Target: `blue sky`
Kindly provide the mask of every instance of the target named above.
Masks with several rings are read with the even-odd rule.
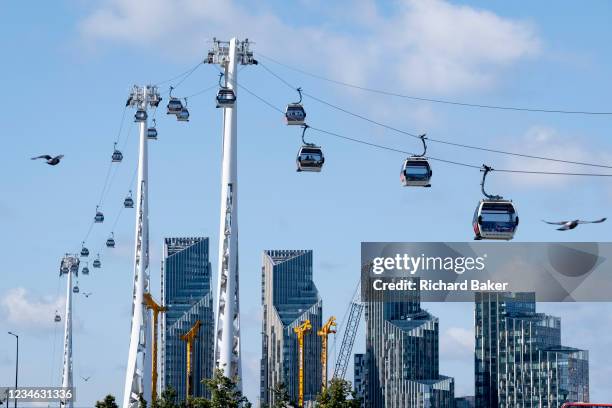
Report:
[[[1,65],[3,146],[0,210],[4,271],[0,286],[0,328],[21,333],[21,382],[30,385],[57,384],[60,373],[61,330],[52,323],[53,312],[62,306],[65,282],[57,277],[60,255],[78,249],[99,198],[130,85],[166,80],[196,64],[207,53],[210,38],[249,37],[257,51],[308,71],[354,83],[417,95],[505,105],[612,111],[611,3],[603,0],[584,5],[568,1],[515,2],[495,1],[340,1],[331,6],[325,1],[272,2],[127,0],[88,2],[76,0],[59,2],[6,2],[0,14],[0,43],[4,57]],[[239,189],[240,257],[244,384],[247,397],[256,401],[260,351],[260,273],[262,250],[279,248],[314,249],[316,282],[323,300],[325,315],[343,316],[358,277],[360,241],[468,241],[472,239],[471,217],[480,194],[478,171],[435,163],[431,190],[402,189],[398,177],[403,156],[313,133],[310,137],[323,146],[327,160],[322,174],[296,174],[294,160],[300,143],[299,130],[284,126],[278,114],[244,92],[239,92]],[[580,116],[477,110],[390,98],[335,86],[266,62],[267,67],[316,96],[401,129],[451,141],[582,161],[612,163],[612,119],[608,116]],[[154,290],[158,294],[160,257],[163,236],[210,236],[212,255],[217,253],[222,118],[209,92],[190,99],[191,121],[184,125],[159,114],[159,140],[150,144],[151,277]],[[74,364],[80,404],[88,406],[109,392],[121,397],[130,324],[134,212],[123,211],[115,229],[116,250],[102,251],[104,268],[80,279],[81,290],[94,292],[90,298],[78,297],[75,306]],[[521,219],[516,241],[611,240],[609,225],[587,226],[562,235],[539,220],[609,217],[612,191],[611,180],[492,174],[488,189],[515,200]],[[546,304],[538,309],[562,316],[564,344],[591,349],[592,400],[612,401],[609,384],[611,336],[601,336],[609,325],[612,308],[609,304],[571,305]],[[442,373],[457,377],[457,394],[472,393],[472,305],[427,305],[441,320]],[[419,142],[352,118],[305,98],[308,119],[313,126],[410,151],[419,149]],[[103,202],[108,222],[94,228],[87,245],[96,252],[109,234],[136,166],[136,132],[129,115],[120,138],[125,153]],[[449,159],[508,168],[562,171],[591,169],[488,154],[431,144],[429,154]],[[241,69],[238,81],[280,108],[297,96],[258,66]],[[215,68],[203,65],[177,88],[176,95],[190,95],[217,82]],[[0,385],[13,383],[14,338],[0,334]],[[66,154],[61,166],[52,168],[28,158],[43,153]],[[354,351],[364,349],[361,337]],[[92,376],[86,384],[79,376]]]

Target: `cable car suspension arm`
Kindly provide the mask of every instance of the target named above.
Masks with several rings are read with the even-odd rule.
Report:
[[[303,124],[302,127],[303,130],[302,135],[302,141],[304,145],[313,146],[316,144],[312,143],[306,142],[304,136],[306,131],[310,126],[306,124]]]
[[[426,142],[425,140],[427,139],[426,134],[422,134],[418,136],[421,140],[423,144],[423,153],[419,155],[414,155],[417,157],[423,157],[426,155],[427,147]]]
[[[485,190],[485,185],[486,177],[488,173],[494,170],[494,169],[487,165],[483,164],[481,171],[483,172],[483,176],[481,184],[481,189],[483,194],[487,199],[494,200],[499,200],[503,199],[503,197],[498,195],[494,195],[488,194]]]

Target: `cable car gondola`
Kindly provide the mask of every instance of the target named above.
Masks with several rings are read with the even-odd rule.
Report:
[[[147,113],[144,109],[140,108],[139,108],[135,114],[134,119],[135,117],[134,122],[145,122],[147,118]]]
[[[81,257],[88,257],[89,255],[89,251],[87,247],[85,247],[85,243],[83,240],[82,247],[82,248],[80,253]]]
[[[178,114],[183,108],[182,102],[181,102],[179,98],[173,97],[171,97],[167,105],[167,114]]]
[[[181,110],[176,114],[177,120],[178,121],[184,122],[188,122],[190,114],[188,109],[187,106],[187,98],[185,98],[185,106],[183,106]]]
[[[84,275],[89,275],[89,269],[87,265],[84,267],[83,268],[81,273]]]
[[[216,99],[217,102],[216,107],[219,108],[231,108],[235,105],[236,98],[235,94],[233,90],[228,88],[221,88],[218,92]]]
[[[182,103],[180,99],[172,96],[172,92],[174,88],[175,87],[170,86],[169,97],[169,101],[167,105],[167,113],[168,115],[173,114],[177,115],[178,114],[182,111],[183,107]]]
[[[432,176],[432,170],[430,164],[425,156],[427,148],[425,140],[426,139],[425,134],[420,136],[423,143],[424,151],[421,155],[413,155],[405,159],[402,168],[400,176],[400,180],[403,186],[410,186],[431,187],[430,181]]]
[[[110,248],[114,248],[115,246],[114,234],[115,233],[111,232],[111,236],[106,240],[106,246]]]
[[[78,286],[76,284],[73,288],[73,293],[78,294],[80,291]]]
[[[147,131],[147,138],[150,140],[157,140],[158,134],[157,130],[156,129],[156,121],[154,117],[153,119],[153,126],[148,128]]]
[[[134,204],[134,201],[132,197],[132,191],[130,190],[128,195],[124,200],[124,208],[133,208]]]
[[[98,254],[96,259],[93,262],[93,267],[96,268],[101,268],[101,262],[99,258],[99,254]]]
[[[56,322],[61,322],[61,317],[58,312],[57,310],[55,311],[54,322],[58,323]]]
[[[303,125],[305,122],[306,113],[302,105],[302,97],[301,88],[297,88],[299,95],[299,101],[287,105],[285,113],[285,120],[287,125]]]
[[[116,163],[120,163],[122,161],[123,157],[122,153],[116,147],[117,143],[115,141],[114,146],[114,150],[112,156],[112,162]]]
[[[219,80],[219,85],[220,87],[217,94],[216,99],[216,108],[232,108],[235,104],[236,100],[236,96],[234,90],[227,87],[227,84],[223,85],[221,82],[221,80],[224,75],[223,73],[220,73]]]
[[[305,171],[310,172],[321,172],[325,159],[321,147],[311,143],[307,143],[304,139],[305,131],[309,126],[305,124],[303,126],[302,138],[303,144],[298,152],[296,160],[297,170],[299,172]]]
[[[96,206],[96,214],[94,219],[95,223],[103,223],[104,221],[104,214],[100,211],[98,206]]]
[[[474,240],[490,239],[497,240],[510,240],[514,238],[519,221],[518,213],[512,201],[503,199],[501,196],[487,194],[484,187],[486,176],[493,169],[483,164],[483,178],[481,183],[482,191],[485,196],[478,204],[474,213],[473,222],[473,227],[475,235]]]

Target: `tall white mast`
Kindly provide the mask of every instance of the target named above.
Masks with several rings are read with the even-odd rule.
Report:
[[[135,237],[133,302],[129,350],[126,373],[123,401],[122,408],[137,408],[139,404],[139,399],[141,395],[147,402],[151,402],[151,355],[150,350],[151,344],[147,341],[150,325],[149,316],[144,304],[144,294],[149,291],[149,233],[148,210],[148,195],[147,108],[151,106],[157,106],[161,100],[156,87],[152,86],[134,86],[127,103],[136,108],[135,121],[139,123],[139,151]]]
[[[226,377],[241,377],[240,332],[238,251],[237,184],[237,101],[223,108],[223,147],[221,189],[218,270],[218,286],[216,304],[215,356],[216,367],[222,369]],[[206,62],[220,65],[225,75],[225,88],[233,91],[237,96],[237,64],[246,65],[256,63],[250,50],[248,40],[242,41],[232,38],[228,43],[214,39],[214,47],[209,53]]]
[[[60,268],[60,275],[67,274],[66,305],[64,324],[64,342],[63,355],[62,378],[62,388],[73,388],[73,371],[72,348],[72,316],[73,274],[78,277],[79,263],[79,258],[75,255],[67,255],[62,260]],[[69,408],[73,408],[73,401],[70,399],[62,402],[64,407]]]

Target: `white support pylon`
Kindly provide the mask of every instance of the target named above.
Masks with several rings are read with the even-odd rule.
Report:
[[[77,256],[66,255],[62,260],[60,268],[60,276],[67,273],[66,305],[64,323],[64,341],[63,354],[62,377],[61,383],[63,388],[73,388],[73,369],[72,346],[72,306],[73,284],[72,278],[73,274],[78,276],[79,260]],[[73,408],[73,400],[69,399],[61,402],[62,407]]]
[[[222,369],[226,377],[241,376],[240,351],[240,322],[239,318],[238,261],[237,183],[236,148],[237,131],[236,124],[237,100],[233,107],[224,109],[222,174],[220,227],[219,238],[217,312],[215,352],[216,366]],[[230,42],[228,59],[225,68],[226,86],[236,92],[236,45],[237,41],[234,37]]]
[[[148,106],[157,106],[161,100],[155,86],[140,87],[134,86],[127,104],[145,112],[144,118],[136,118],[139,123],[139,152],[136,206],[134,273],[133,301],[129,349],[126,373],[122,408],[138,408],[140,396],[150,403],[151,399],[151,343],[147,340],[150,324],[150,317],[144,304],[144,294],[149,291],[149,232],[148,209],[148,164],[147,133],[148,127],[146,114]]]
[[[221,369],[226,377],[241,379],[240,328],[238,251],[237,170],[237,99],[233,106],[223,107],[223,144],[220,215],[217,286],[215,341],[215,362],[217,368]],[[208,54],[206,62],[220,65],[224,70],[226,82],[225,87],[233,91],[237,96],[237,64],[246,65],[256,63],[249,49],[249,40],[242,41],[232,38],[228,43],[214,39],[214,47]],[[241,380],[237,386],[241,390]]]

